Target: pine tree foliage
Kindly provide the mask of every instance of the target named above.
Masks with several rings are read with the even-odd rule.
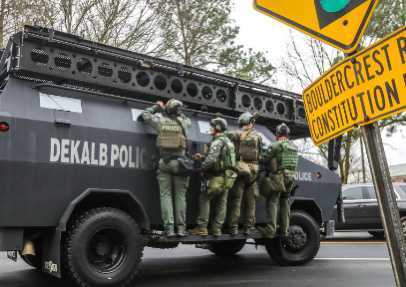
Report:
[[[268,59],[265,53],[244,48],[244,45],[238,44],[236,42],[239,32],[239,28],[231,18],[230,15],[233,8],[233,1],[227,0],[156,0],[152,6],[161,19],[161,29],[165,47],[169,57],[187,65],[208,69],[224,73],[241,78],[261,82],[265,82],[271,79],[273,74],[274,68]]]

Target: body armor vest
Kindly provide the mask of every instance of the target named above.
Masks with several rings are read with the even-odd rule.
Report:
[[[171,119],[167,119],[161,127],[158,138],[157,142],[158,146],[162,151],[169,152],[178,152],[184,150],[186,147],[186,138],[184,134],[183,127],[176,121]]]
[[[249,133],[244,132],[241,134],[239,148],[239,154],[240,160],[248,162],[252,162],[257,161],[259,160],[260,150],[260,141],[258,137],[250,131],[247,132]]]
[[[280,170],[284,170],[286,169],[291,171],[295,171],[297,167],[298,159],[298,151],[296,146],[294,145],[289,141],[282,141],[280,145],[280,149],[277,155],[278,165],[278,169]]]

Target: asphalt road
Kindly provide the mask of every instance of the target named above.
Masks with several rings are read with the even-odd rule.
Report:
[[[366,234],[345,234],[340,234],[333,240],[324,241],[316,259],[304,266],[296,267],[280,267],[271,261],[263,248],[255,249],[254,245],[248,245],[236,256],[228,258],[220,258],[213,255],[208,251],[184,245],[176,249],[164,250],[146,248],[143,262],[136,286],[177,286],[234,286],[272,286],[295,287],[299,286],[324,287],[345,287],[349,286],[366,287],[390,287],[395,285],[385,242],[373,240]],[[0,254],[0,287],[41,287],[68,286],[60,281],[42,274],[31,269],[20,260],[16,263],[11,262],[6,259],[4,254]]]

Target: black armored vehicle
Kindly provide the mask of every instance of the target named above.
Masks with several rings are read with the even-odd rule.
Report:
[[[158,100],[181,99],[186,107],[185,112],[192,120],[192,128],[188,131],[191,153],[203,151],[204,145],[211,140],[207,131],[210,119],[217,113],[221,113],[235,128],[237,118],[243,111],[259,112],[258,126],[266,144],[276,140],[272,132],[278,123],[287,122],[295,138],[307,138],[308,132],[303,105],[299,95],[269,87],[88,41],[80,37],[44,28],[26,26],[23,31],[12,36],[1,57],[0,66],[0,251],[7,251],[10,259],[17,260],[18,253],[29,264],[56,277],[69,277],[82,286],[129,286],[137,272],[145,246],[160,248],[176,247],[179,243],[203,245],[217,255],[224,256],[236,254],[247,243],[263,245],[271,257],[281,265],[302,265],[315,257],[320,245],[320,233],[332,234],[333,226],[329,222],[341,190],[340,180],[336,174],[301,157],[297,177],[298,189],[292,201],[292,218],[288,240],[264,240],[260,234],[212,237],[189,236],[182,238],[165,238],[162,234],[159,193],[155,167],[158,158],[154,131],[137,119],[143,110]],[[187,221],[189,229],[195,225],[200,187],[200,177],[193,177],[187,196]],[[259,197],[257,207],[257,225],[265,224],[264,200]]]

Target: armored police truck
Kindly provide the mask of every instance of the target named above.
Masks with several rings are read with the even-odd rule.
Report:
[[[308,132],[303,105],[299,95],[281,90],[88,41],[80,37],[45,28],[26,26],[23,31],[12,36],[2,55],[0,62],[0,251],[7,251],[10,259],[17,260],[18,253],[31,266],[60,278],[65,276],[81,286],[129,286],[137,273],[145,246],[160,248],[174,248],[180,243],[204,246],[218,256],[229,256],[238,252],[248,243],[262,245],[273,259],[281,265],[302,265],[315,257],[320,245],[320,233],[331,233],[332,227],[329,222],[341,189],[338,175],[301,157],[297,174],[298,190],[292,201],[291,226],[287,240],[262,238],[260,232],[249,235],[189,236],[178,238],[167,238],[161,234],[162,227],[158,184],[156,178],[156,164],[159,155],[155,146],[156,133],[137,119],[144,109],[159,100],[179,99],[186,105],[184,113],[192,119],[192,128],[187,132],[190,143],[190,153],[201,152],[210,139],[208,132],[210,118],[220,112],[235,128],[238,115],[245,111],[260,113],[257,126],[266,145],[275,140],[273,129],[282,122],[289,124],[294,138],[307,138]],[[194,176],[187,195],[187,228],[193,228],[196,223],[201,178]],[[266,222],[264,199],[258,198],[256,219],[258,227]]]

